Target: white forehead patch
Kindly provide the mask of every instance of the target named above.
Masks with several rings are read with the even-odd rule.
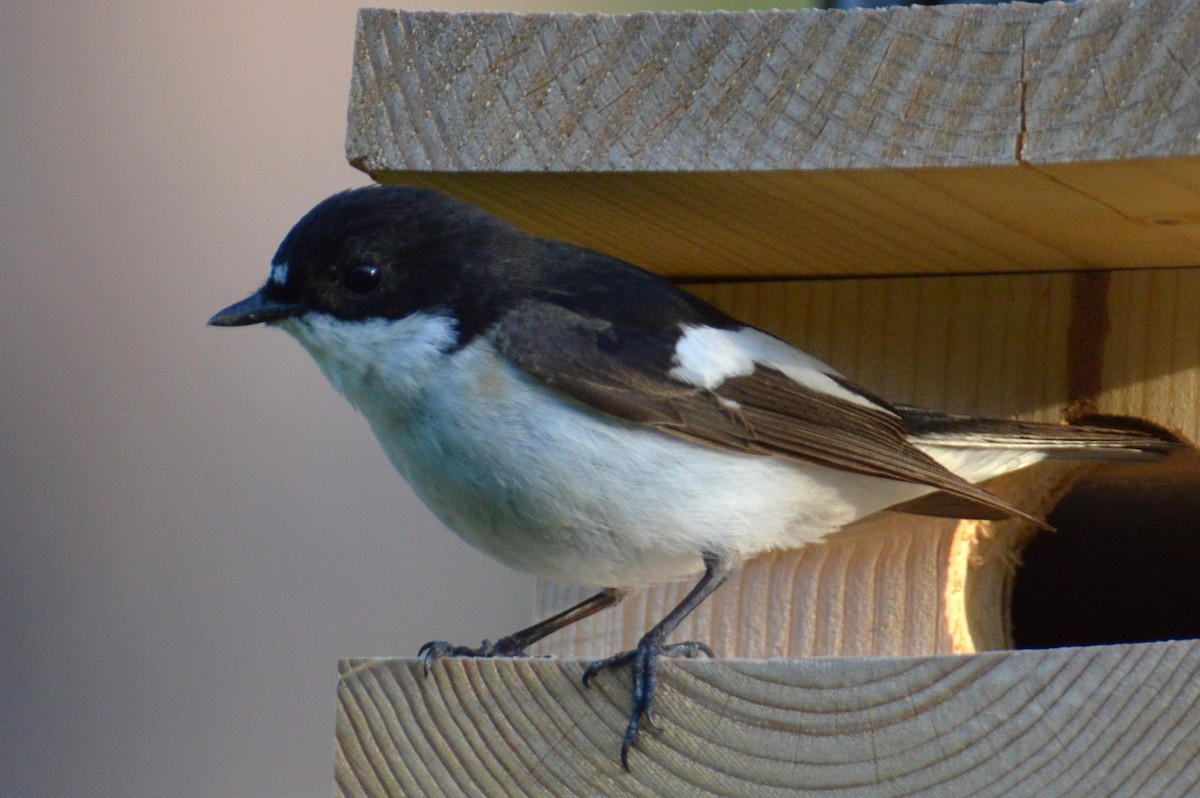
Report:
[[[268,281],[273,284],[281,286],[286,283],[288,272],[288,263],[275,263],[271,265]]]

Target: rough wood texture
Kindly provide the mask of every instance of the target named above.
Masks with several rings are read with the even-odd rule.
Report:
[[[926,7],[847,12],[809,11],[732,14],[538,15],[363,11],[358,31],[347,143],[349,160],[382,181],[431,185],[480,203],[537,232],[592,246],[665,273],[687,277],[962,273],[1195,265],[1200,256],[1200,0],[1084,0],[1074,4]]]
[[[1086,0],[1073,4],[892,8],[871,12],[815,11],[606,15],[362,11],[356,52],[348,147],[351,161],[368,170],[509,171],[743,171],[1052,163],[1200,154],[1200,51],[1200,4],[1186,0]]]
[[[1048,421],[1097,412],[1152,420],[1192,440],[1200,440],[1200,268],[1095,274],[1052,274],[704,284],[690,289],[738,318],[748,319],[830,363],[867,388],[893,400],[960,412]],[[963,653],[1011,646],[1007,604],[1017,557],[1031,530],[1018,523],[955,522],[886,515],[831,538],[825,546],[762,557],[740,571],[682,626],[674,639],[700,639],[713,645],[718,655],[759,658],[782,656]],[[598,614],[541,643],[540,653],[593,657],[627,649],[687,591],[687,582],[634,594],[618,609]],[[1055,463],[994,481],[992,488],[1031,511],[1047,513],[1083,469]],[[536,613],[540,618],[580,599],[588,590],[544,584],[539,587]]]
[[[627,677],[605,674],[588,690],[579,685],[583,664],[568,660],[440,661],[424,679],[415,660],[351,660],[341,663],[337,725],[336,791],[339,796],[690,796],[708,794],[732,796],[837,795],[843,798],[901,796],[1188,796],[1200,790],[1200,641],[990,653],[956,657],[669,662],[662,667],[657,731],[647,732],[631,758],[632,773],[622,772],[616,756],[630,698]]]

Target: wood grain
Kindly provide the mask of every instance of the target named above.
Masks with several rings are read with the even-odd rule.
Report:
[[[621,771],[617,754],[629,704],[629,679],[623,674],[602,675],[589,690],[580,685],[583,663],[573,660],[442,660],[424,678],[415,660],[343,660],[338,688],[336,790],[338,796],[430,795],[477,796],[780,796],[784,795],[893,796],[1187,796],[1200,792],[1200,641],[1180,642],[934,657],[668,662],[662,666],[657,720],[661,729],[647,732],[631,758],[631,773]]]
[[[1153,420],[1180,432],[1191,441],[1200,441],[1200,269],[1186,269],[1112,274],[1108,302],[1111,327],[1104,339],[1104,361],[1098,405],[1101,412],[1120,412]]]
[[[1007,273],[1192,266],[1200,262],[1200,190],[1191,186],[1200,179],[1200,158],[1169,158],[1155,164],[1177,181],[1174,189],[1148,196],[1130,210],[1120,187],[1136,180],[1147,168],[1127,162],[1070,164],[1049,170],[1031,166],[945,169],[759,173],[505,174],[448,172],[372,172],[377,180],[436,188],[490,209],[529,231],[596,249],[681,280]]]
[[[1072,4],[927,7],[845,12],[823,11],[601,15],[547,14],[455,14],[366,10],[359,20],[347,139],[350,162],[382,181],[430,185],[483,205],[533,231],[597,248],[662,273],[686,278],[979,273],[1196,265],[1200,258],[1200,0],[1086,0]]]
[[[1072,4],[892,8],[876,11],[789,11],[733,13],[546,14],[413,12],[367,9],[360,13],[350,100],[349,159],[365,171],[586,172],[736,172],[1056,163],[1200,154],[1200,80],[1200,4],[1192,0],[1086,0]]]

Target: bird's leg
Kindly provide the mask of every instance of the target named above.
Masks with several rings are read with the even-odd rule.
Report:
[[[625,591],[617,588],[606,588],[598,593],[554,615],[520,631],[492,642],[486,640],[477,648],[452,645],[444,641],[431,641],[422,646],[417,655],[423,659],[423,666],[426,676],[431,662],[442,657],[516,657],[525,656],[525,649],[536,642],[553,633],[577,622],[599,611],[619,603],[625,597]]]
[[[610,668],[629,665],[633,678],[632,705],[629,722],[623,737],[620,758],[623,767],[628,771],[628,750],[636,744],[643,718],[650,727],[654,726],[654,694],[657,678],[657,661],[660,656],[681,656],[693,658],[702,654],[712,657],[713,653],[706,644],[695,642],[685,642],[664,646],[664,641],[693,610],[726,581],[733,569],[733,564],[726,558],[706,551],[703,556],[705,570],[699,581],[686,597],[655,626],[640,639],[635,650],[623,652],[608,658],[592,662],[583,673],[583,682],[586,687],[598,672]]]

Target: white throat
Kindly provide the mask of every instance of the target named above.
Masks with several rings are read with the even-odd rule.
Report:
[[[375,319],[360,321],[344,321],[325,314],[313,312],[279,322],[275,325],[294,336],[313,358],[334,387],[358,409],[369,414],[375,404],[385,401],[393,411],[403,412],[420,400],[429,382],[429,376],[445,362],[447,354],[457,343],[455,324],[447,315],[418,312],[397,320]]]

